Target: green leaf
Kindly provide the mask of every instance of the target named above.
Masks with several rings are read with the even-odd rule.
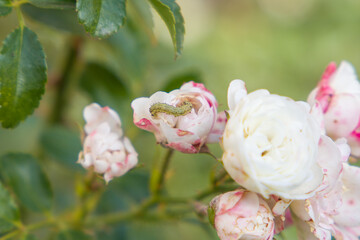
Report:
[[[0,16],[4,16],[10,13],[12,9],[10,0],[0,0]]]
[[[172,90],[180,88],[183,84],[187,82],[192,81],[199,83],[203,83],[204,82],[200,72],[193,70],[189,70],[191,71],[184,72],[173,77],[166,81],[167,84],[162,88],[163,91],[168,92],[172,91]]]
[[[180,55],[182,51],[185,31],[184,22],[183,15],[182,17],[180,6],[173,0],[149,0],[152,5],[161,17],[165,23],[170,33],[175,50],[176,57]]]
[[[3,127],[8,128],[14,127],[31,114],[38,105],[45,88],[45,84],[47,80],[45,56],[41,45],[37,38],[36,34],[26,27],[23,28],[19,27],[6,38],[4,42],[3,47],[0,53],[0,121]]]
[[[62,164],[72,169],[76,170],[80,170],[84,169],[80,166],[81,165],[76,163],[77,161],[78,155],[82,148],[79,133],[70,130],[64,127],[60,126],[56,126],[47,129],[41,134],[40,139],[42,146],[47,154],[48,154],[57,161]]]
[[[30,4],[25,4],[21,6],[21,11],[31,18],[48,26],[65,31],[72,33],[85,35],[85,32],[82,26],[78,23],[76,10],[68,8],[64,9],[49,9],[39,8],[34,6]]]
[[[123,211],[130,209],[133,204],[135,203],[139,204],[150,195],[148,187],[149,183],[149,176],[148,172],[138,169],[131,171],[119,178],[114,179],[110,182],[102,196],[97,207],[96,212],[100,214],[109,213],[116,211],[125,210]]]
[[[87,235],[81,231],[75,230],[67,230],[62,232],[57,235],[56,240],[93,240],[94,238],[88,235]]]
[[[114,33],[123,25],[125,21],[126,13],[125,0],[78,0],[76,7],[78,12],[78,16],[80,23],[84,24],[85,30],[94,36],[99,37],[105,37]]]
[[[91,96],[93,101],[100,103],[102,105],[114,105],[118,104],[118,101],[127,97],[128,97],[128,91],[121,79],[117,76],[110,70],[98,64],[94,63],[89,63],[86,67],[83,73],[81,78],[80,83],[81,88],[87,92]]]
[[[14,222],[19,220],[20,217],[18,208],[13,199],[9,193],[0,182],[0,234],[11,230],[14,228]]]
[[[35,159],[31,155],[18,153],[13,153],[2,156],[0,160],[0,173],[7,186],[9,186],[24,206],[34,211],[41,212],[47,211],[51,208],[53,195],[49,180]]]
[[[33,5],[37,7],[44,8],[51,8],[60,9],[71,8],[75,8],[76,2],[75,0],[29,0],[29,2]]]
[[[141,80],[144,78],[145,70],[149,61],[147,56],[149,47],[149,42],[143,30],[139,29],[134,23],[131,18],[128,18],[126,25],[115,34],[108,38],[106,42],[110,45],[112,49],[112,53],[116,63],[115,67],[120,71],[122,77],[124,76],[128,82],[131,81]]]

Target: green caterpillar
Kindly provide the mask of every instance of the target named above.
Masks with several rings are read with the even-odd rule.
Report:
[[[184,101],[180,106],[176,107],[170,105],[165,103],[156,103],[152,105],[149,109],[150,112],[153,117],[157,117],[158,112],[159,113],[163,113],[175,116],[176,117],[185,115],[191,112],[191,111],[193,107],[192,103],[188,102],[189,101]]]

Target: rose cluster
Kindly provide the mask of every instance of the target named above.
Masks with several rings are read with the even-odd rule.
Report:
[[[144,97],[135,99],[132,103],[134,124],[142,129],[153,133],[158,143],[167,148],[171,148],[184,153],[194,154],[209,151],[206,144],[220,142],[223,149],[222,163],[229,176],[239,185],[238,189],[218,195],[210,202],[208,212],[209,218],[221,240],[256,239],[271,239],[289,225],[294,224],[298,230],[299,239],[356,239],[360,238],[360,169],[350,164],[349,159],[355,160],[360,157],[360,85],[354,69],[350,63],[343,61],[337,69],[336,63],[330,63],[317,86],[310,94],[307,102],[295,101],[290,98],[273,94],[263,89],[248,93],[244,82],[240,80],[233,80],[228,87],[228,111],[218,112],[218,104],[213,94],[200,83],[189,82],[170,92],[157,92],[148,98]],[[121,176],[137,164],[137,155],[129,140],[123,136],[119,117],[113,110],[93,104],[84,109],[84,117],[86,121],[85,132],[84,151],[80,153],[79,162],[86,168],[92,167],[94,171],[103,174],[107,182],[116,176]]]
[[[228,94],[229,116],[222,139],[223,153],[222,161],[227,172],[242,188],[217,196],[211,202],[209,207],[210,217],[221,239],[272,239],[273,235],[283,230],[285,225],[294,224],[298,230],[299,240],[318,239],[329,240],[333,238],[345,240],[360,239],[360,168],[350,165],[348,160],[350,155],[355,158],[359,156],[360,140],[360,84],[356,76],[354,68],[347,62],[342,62],[337,70],[335,63],[330,63],[317,87],[309,94],[308,103],[295,101],[287,97],[271,94],[266,90],[258,90],[248,94],[243,81],[235,80],[229,85]]]

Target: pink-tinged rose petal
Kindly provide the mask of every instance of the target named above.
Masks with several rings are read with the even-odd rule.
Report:
[[[310,227],[308,222],[304,221],[295,215],[293,215],[292,218],[297,228],[297,232],[298,238],[300,240],[318,240],[318,239],[311,230],[315,230]],[[330,237],[328,240],[332,239],[331,238],[331,234]],[[297,202],[296,200],[295,202]]]
[[[181,152],[186,153],[198,153],[196,152],[200,151],[191,144],[185,143],[181,143],[173,142],[166,145],[166,146],[174,149]]]
[[[152,122],[145,118],[141,118],[143,119],[138,120],[140,121],[134,122],[136,126],[142,129],[149,131],[154,132],[158,131],[158,129],[154,124],[153,126]]]
[[[333,217],[337,224],[346,227],[360,227],[360,168],[344,164],[344,167],[342,179],[344,186],[344,192],[342,198],[343,203],[339,210],[338,209],[339,214]]]
[[[335,239],[346,240],[358,240],[360,235],[359,227],[353,228],[337,226],[338,225],[334,225],[333,228],[333,234],[335,238]]]
[[[336,95],[333,97],[328,110],[325,115],[325,127],[329,135],[335,139],[338,138],[350,135],[354,129],[355,129],[359,122],[360,116],[360,101],[357,100],[357,97],[349,94],[342,94],[340,95]]]
[[[207,143],[215,143],[219,142],[220,139],[223,134],[224,130],[226,125],[227,119],[225,111],[218,113],[216,122],[207,140]]]
[[[322,135],[319,143],[318,162],[321,167],[323,171],[323,175],[324,175],[322,184],[317,191],[323,191],[323,195],[324,194],[332,190],[339,178],[342,171],[342,163],[343,158],[342,153],[336,144],[328,136]],[[345,148],[344,146],[341,147]]]
[[[281,200],[277,201],[275,205],[272,209],[274,215],[277,216],[284,215],[286,210],[290,204],[291,204],[292,200],[280,199]]]
[[[96,160],[94,164],[94,170],[99,173],[103,173],[108,169],[109,165],[109,163],[105,160]]]
[[[335,143],[337,146],[341,154],[342,163],[347,162],[351,152],[350,146],[347,144],[347,140],[344,138],[340,138],[336,140]]]
[[[344,93],[350,93],[359,94],[360,92],[360,86],[356,73],[355,69],[352,65],[352,64],[346,61],[342,61],[338,69],[334,74],[331,79],[330,85],[334,88],[337,94]]]
[[[325,135],[325,122],[324,117],[320,103],[316,101],[312,107],[310,113],[314,118],[320,127],[321,131],[321,134]]]
[[[84,128],[87,135],[88,134],[89,134],[95,130],[101,123],[106,122],[109,124],[110,128],[114,129],[114,131],[117,131],[120,135],[122,134],[121,123],[119,116],[117,115],[115,111],[108,107],[101,108],[101,106],[95,103],[94,103],[85,107],[83,113],[86,124]]]
[[[325,87],[329,85],[330,78],[332,77],[336,70],[337,69],[336,64],[335,62],[331,62],[327,67],[324,72],[322,76],[322,77],[321,81],[319,85],[321,86],[319,87],[325,86]]]

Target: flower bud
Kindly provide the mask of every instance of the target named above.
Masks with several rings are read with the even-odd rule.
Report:
[[[170,93],[161,92],[157,92],[149,98],[144,97],[135,99],[131,105],[134,111],[133,119],[136,126],[140,128],[154,133],[157,142],[164,146],[172,148],[185,153],[198,153],[205,144],[211,142],[218,142],[226,123],[226,119],[224,114],[217,115],[217,101],[211,92],[205,88],[203,84],[188,82],[179,89],[171,91]]]
[[[84,128],[86,134],[83,145],[84,150],[80,152],[78,161],[85,169],[93,168],[96,173],[104,174],[104,179],[108,182],[114,177],[120,176],[124,174],[136,165],[138,161],[136,152],[129,139],[123,136],[123,132],[121,128],[121,122],[119,117],[115,111],[108,107],[101,108],[98,104],[94,103],[84,108],[84,117],[86,124]]]
[[[212,224],[215,228],[221,240],[235,240],[246,239],[263,240],[272,239],[275,227],[274,218],[268,204],[256,193],[245,190],[238,190],[225,193],[214,198],[210,203],[208,211],[209,219]]]

